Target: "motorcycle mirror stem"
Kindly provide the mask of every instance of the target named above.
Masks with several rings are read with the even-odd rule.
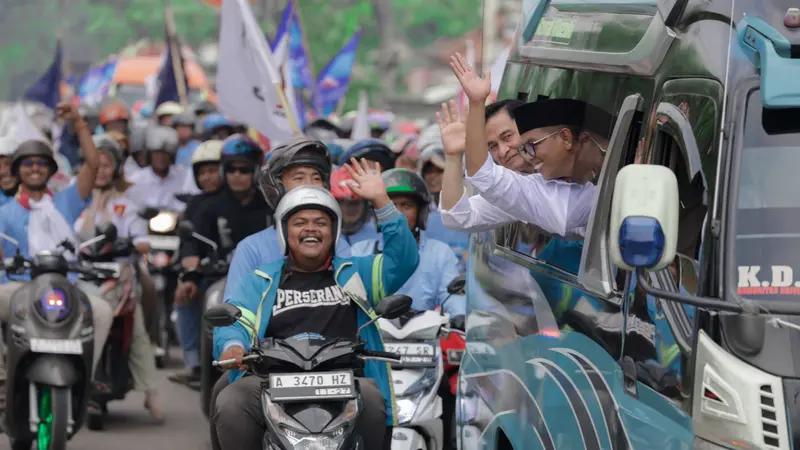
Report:
[[[96,236],[80,244],[79,245],[77,249],[79,251],[83,250],[85,248],[95,244],[95,243],[103,241],[106,239],[106,236],[103,234]]]
[[[192,232],[191,235],[194,238],[204,243],[212,248],[215,253],[216,253],[218,249],[218,245],[212,240],[196,232]]]

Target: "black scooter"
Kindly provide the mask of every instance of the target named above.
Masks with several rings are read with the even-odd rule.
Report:
[[[178,233],[182,240],[195,239],[205,244],[211,248],[210,256],[201,261],[200,265],[197,269],[182,273],[181,279],[194,281],[198,286],[201,281],[211,281],[210,286],[206,289],[202,298],[202,312],[206,311],[211,307],[222,302],[232,253],[228,253],[229,258],[225,260],[218,259],[218,246],[214,241],[196,232],[191,222],[182,220],[178,227]],[[202,317],[200,327],[200,367],[201,373],[200,388],[201,408],[207,419],[210,413],[210,400],[213,387],[221,375],[221,372],[212,366],[213,358],[212,354],[213,348],[213,327]]]
[[[362,376],[364,361],[369,359],[400,363],[400,354],[365,350],[364,342],[355,342],[339,339],[328,339],[312,333],[305,333],[287,339],[268,338],[253,343],[251,353],[243,358],[252,373],[263,379],[261,399],[264,416],[267,420],[267,429],[262,442],[263,448],[287,450],[296,448],[292,442],[303,441],[307,448],[345,449],[362,450],[364,446],[362,437],[353,431],[361,408],[360,389],[353,376]],[[205,319],[215,327],[230,326],[237,322],[254,331],[255,326],[244,318],[238,308],[228,303],[223,303],[210,308],[205,314]],[[376,308],[377,318],[396,319],[410,309],[412,301],[410,297],[398,295],[384,298]],[[215,366],[233,363],[234,360],[214,361]]]
[[[3,419],[3,427],[8,435],[12,450],[30,450],[35,441],[38,449],[65,450],[67,442],[80,429],[85,414],[90,388],[94,333],[91,308],[87,296],[67,280],[67,273],[77,273],[87,278],[113,277],[112,271],[85,267],[76,263],[69,263],[61,253],[42,253],[27,259],[20,255],[18,242],[0,232],[0,237],[12,243],[17,249],[16,255],[2,267],[9,275],[21,274],[30,269],[31,280],[12,294],[11,312],[4,334],[7,350],[6,410]],[[100,235],[76,249],[68,242],[62,243],[60,247],[73,253],[89,245],[106,239],[106,235]]]

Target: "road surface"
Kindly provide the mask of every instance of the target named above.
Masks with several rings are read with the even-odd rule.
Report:
[[[149,414],[143,407],[144,395],[137,392],[130,393],[124,401],[110,403],[105,430],[97,432],[91,431],[84,426],[67,446],[71,450],[210,450],[208,427],[207,421],[201,411],[197,392],[167,381],[167,375],[180,367],[175,363],[170,368],[158,371],[158,386],[160,393],[162,407],[166,420],[163,426],[152,425]],[[0,436],[0,450],[9,450],[8,438],[4,434]]]

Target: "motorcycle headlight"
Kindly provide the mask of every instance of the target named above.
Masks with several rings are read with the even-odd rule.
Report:
[[[397,410],[395,413],[397,417],[398,424],[401,425],[411,422],[413,419],[421,399],[425,394],[425,392],[419,392],[418,394],[397,399],[396,404]]]
[[[67,318],[71,310],[71,303],[63,291],[56,289],[52,289],[44,292],[39,302],[35,302],[35,308],[39,315],[48,322],[57,323],[61,322]]]
[[[344,429],[348,425],[356,418],[360,409],[357,399],[352,399],[346,404],[343,412],[336,418],[327,425],[323,431],[325,433],[331,433],[335,435],[340,434]]]
[[[308,433],[308,431],[305,427],[290,416],[277,404],[271,401],[268,394],[265,391],[262,395],[262,399],[266,414],[270,421],[288,431],[290,430],[302,433]]]
[[[268,394],[264,391],[262,398],[268,420],[278,427],[294,450],[338,450],[344,438],[344,427],[357,416],[358,406],[355,400],[348,402],[344,412],[327,427],[324,435],[317,435],[311,436],[306,428],[286,413],[281,407],[270,400]],[[329,429],[334,430],[329,433]]]
[[[177,215],[173,213],[169,212],[161,212],[149,221],[149,227],[153,232],[162,233],[168,233],[174,231],[176,227],[177,223]]]
[[[403,398],[408,397],[415,396],[420,393],[424,393],[434,386],[438,378],[438,374],[437,367],[425,368],[423,375],[413,384],[403,392]]]

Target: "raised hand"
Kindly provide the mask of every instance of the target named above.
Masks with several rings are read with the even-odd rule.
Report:
[[[459,52],[450,57],[450,66],[460,83],[464,91],[470,100],[474,102],[485,102],[491,91],[491,87],[490,70],[484,71],[484,79],[480,78],[469,65],[465,59]]]
[[[447,103],[441,103],[441,112],[436,112],[436,119],[440,129],[443,145],[446,155],[460,155],[465,152],[466,144],[466,128],[464,122],[467,111],[463,111],[459,116],[455,100],[450,100],[449,107]]]
[[[371,202],[373,206],[377,209],[384,207],[390,203],[386,188],[382,178],[380,164],[376,162],[372,166],[365,158],[358,161],[354,158],[351,158],[350,163],[344,165],[345,169],[353,179],[348,185],[352,192],[361,197]]]
[[[77,109],[71,102],[67,101],[63,101],[56,106],[56,111],[57,117],[66,121],[74,122],[82,118],[81,117]]]

